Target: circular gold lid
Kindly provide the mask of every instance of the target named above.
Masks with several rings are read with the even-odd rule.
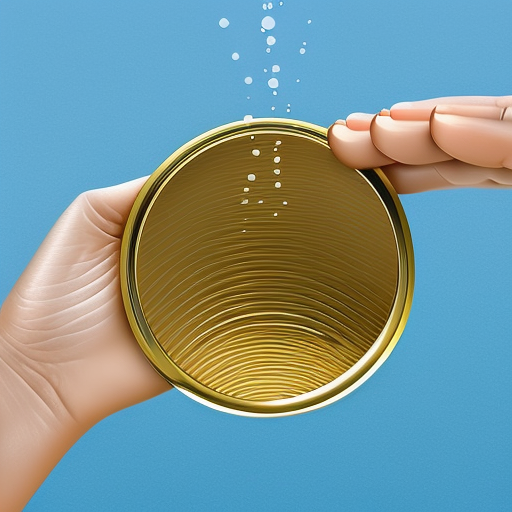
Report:
[[[136,199],[124,233],[121,255],[121,285],[126,311],[135,336],[149,360],[163,377],[193,398],[218,409],[245,415],[283,415],[311,410],[340,398],[362,383],[389,355],[404,327],[411,304],[413,285],[413,253],[409,228],[397,195],[380,169],[359,171],[345,167],[334,157],[327,143],[327,130],[316,125],[285,119],[263,119],[226,125],[198,137],[175,152],[152,175]]]

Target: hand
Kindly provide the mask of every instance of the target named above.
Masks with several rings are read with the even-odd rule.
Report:
[[[139,347],[128,324],[121,297],[119,278],[119,255],[121,239],[128,214],[138,192],[145,182],[145,178],[117,186],[83,193],[73,202],[54,226],[7,298],[0,311],[0,420],[2,427],[0,441],[0,493],[3,510],[16,510],[22,507],[63,454],[86,430],[109,414],[164,392],[171,387],[149,364]]]
[[[345,164],[358,169],[380,167],[399,193],[410,193],[438,189],[466,187],[512,188],[512,96],[494,97],[469,97],[446,97],[408,103],[399,103],[377,115],[357,113],[349,115],[346,121],[338,121],[329,129],[329,143],[335,155]]]

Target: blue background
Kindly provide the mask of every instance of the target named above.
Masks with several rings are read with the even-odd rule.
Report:
[[[448,95],[504,95],[512,91],[512,3],[508,1],[288,1],[265,12],[260,1],[67,1],[5,0],[0,3],[1,107],[1,297],[2,301],[61,212],[83,190],[114,184],[151,173],[172,151],[197,134],[248,114],[286,116],[326,125],[355,111],[375,112],[396,102]],[[512,191],[456,190],[402,197],[416,247],[417,279],[413,307],[405,333],[390,358],[370,380],[345,399],[319,411],[295,417],[263,420],[237,417],[209,410],[175,391],[107,418],[86,434],[63,459],[27,506],[26,511],[53,510],[314,511],[511,511],[512,500]],[[276,18],[276,44],[268,55],[259,22],[268,13]],[[279,95],[274,98],[266,83],[272,63],[281,65]],[[231,22],[224,31],[217,23],[224,16]],[[253,76],[253,85],[245,85],[244,76]],[[230,58],[235,50],[242,57],[236,62]],[[298,54],[304,40],[306,54]]]

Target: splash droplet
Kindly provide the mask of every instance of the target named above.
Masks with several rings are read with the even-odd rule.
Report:
[[[274,96],[278,96],[276,95],[278,94],[276,90],[274,90],[273,93]]]
[[[250,174],[248,174],[247,179],[252,182],[256,180],[256,175],[252,173]]]
[[[279,86],[279,82],[277,78],[272,78],[268,80],[268,86],[273,89],[277,88]]]
[[[262,70],[266,73],[268,70],[265,68]]]
[[[277,181],[276,183],[275,181],[275,188],[281,188],[281,182]]]
[[[270,1],[267,5],[268,9],[272,9],[273,7],[273,5]]]
[[[253,140],[255,139],[255,136],[253,135],[251,135],[250,139]]]
[[[249,85],[250,83],[251,85],[253,81],[252,77],[249,77],[249,76],[245,78],[244,81],[245,83]]]
[[[275,19],[270,16],[266,16],[262,19],[261,24],[262,28],[266,30],[270,30],[274,28],[275,26]]]
[[[288,204],[287,201],[282,201],[284,202],[281,204],[286,205]]]
[[[277,163],[275,164],[279,163],[281,159],[280,156],[276,156],[275,158],[274,156],[274,163]]]
[[[278,65],[273,65],[272,68],[272,72],[276,73],[280,71],[280,66]]]
[[[263,204],[263,200],[259,200],[258,203],[259,204]]]
[[[268,47],[266,49],[266,53],[270,53],[271,49],[272,48]]]
[[[253,116],[251,115],[245,115],[243,119],[245,122],[249,122],[253,120]]]
[[[271,109],[273,111],[275,111],[275,106],[272,106]]]
[[[306,22],[309,24],[311,24],[312,20],[311,19]]]
[[[265,3],[264,2],[262,6],[263,10],[267,10],[267,4]]]
[[[275,217],[279,216],[278,215],[278,213],[276,212],[272,215]]]
[[[235,51],[232,55],[232,59],[235,61],[239,60],[239,56],[240,57],[238,53],[236,52]]]
[[[300,79],[297,79],[296,82],[299,83],[300,81]]]
[[[254,149],[253,151],[252,149],[252,154],[257,157],[258,156],[260,155],[260,150],[256,149]]]
[[[267,44],[270,46],[274,45],[276,42],[276,38],[272,36],[268,36],[267,39]]]
[[[281,145],[282,142],[279,140],[278,139],[275,143],[276,146]]]
[[[300,48],[299,52],[300,54],[304,54],[306,53],[306,49],[304,48]]]
[[[275,175],[280,175],[281,172],[280,169],[274,169],[274,171],[273,171]]]
[[[304,41],[302,44],[305,46],[307,45],[307,42]]]
[[[244,190],[244,193],[250,192],[248,191],[250,190],[249,187],[244,187],[243,192]]]
[[[248,199],[243,199],[241,202],[241,204],[248,204],[249,200],[248,202]]]
[[[229,21],[225,18],[223,18],[219,20],[219,26],[224,29],[228,27],[229,25]]]

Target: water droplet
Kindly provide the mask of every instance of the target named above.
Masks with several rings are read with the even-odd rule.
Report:
[[[272,215],[275,217],[279,216],[278,215],[278,213],[276,212]]]
[[[287,113],[290,113],[291,111],[290,107],[289,109],[288,107],[286,110]]]
[[[241,231],[244,233],[247,231],[245,229]]]
[[[276,183],[275,181],[275,188],[281,188],[281,182],[277,181]]]
[[[265,31],[265,30],[266,29],[262,28],[260,29],[263,34]]]
[[[251,115],[245,115],[243,119],[245,122],[249,122],[253,120],[253,116]]]
[[[267,4],[265,3],[263,3],[262,8],[265,10],[267,10]]]
[[[278,151],[278,149],[276,146],[273,151],[276,152]]]
[[[236,52],[235,51],[232,55],[232,59],[235,61],[239,60],[239,56],[240,57],[238,53]]]
[[[249,187],[244,187],[243,192],[244,190],[244,193],[250,192],[248,191],[250,190]]]
[[[276,73],[280,71],[280,66],[278,65],[273,65],[272,68],[272,72]]]
[[[274,159],[274,163],[279,163],[281,159],[280,156],[276,156]]]
[[[304,41],[302,44],[305,46],[307,45],[307,42]]]
[[[260,155],[260,150],[256,149],[253,149],[252,152],[253,155],[257,157],[258,156]]]
[[[252,134],[250,138],[252,139],[250,140],[252,140],[256,139],[255,138],[254,134],[253,136]]]
[[[266,53],[270,53],[271,52],[271,48],[269,47],[266,48]]]
[[[219,20],[219,26],[224,29],[228,27],[229,25],[229,21],[225,18],[223,18]]]
[[[263,200],[259,200],[258,203],[259,204],[263,204]]]
[[[306,49],[304,48],[300,48],[299,52],[300,54],[304,54],[306,53]]]
[[[274,171],[273,171],[275,175],[280,175],[281,172],[280,169],[274,169]]]
[[[276,38],[272,36],[268,36],[267,39],[267,44],[270,46],[274,45],[276,42]]]
[[[274,90],[273,93],[274,96],[278,96],[276,95],[278,94],[276,90]]]
[[[253,81],[252,77],[249,77],[249,76],[245,78],[244,81],[245,83],[249,85],[250,83],[251,85]]]
[[[280,6],[283,6],[284,4],[283,0],[282,2],[281,0],[279,3]]]
[[[275,106],[272,106],[271,109],[273,111],[275,111]]]
[[[268,80],[268,86],[273,89],[277,88],[279,86],[279,82],[277,78],[272,78]]]
[[[306,22],[309,24],[311,24],[312,20],[311,19]]]
[[[249,200],[248,202],[248,199],[243,199],[241,202],[241,204],[248,204]]]
[[[284,202],[281,204],[286,205],[288,204],[287,201],[282,201]]]
[[[266,73],[268,70],[265,68],[262,70]]]
[[[262,28],[268,30],[270,30],[274,28],[275,26],[275,19],[270,16],[266,16],[262,19],[261,24]]]
[[[248,174],[247,179],[252,182],[256,180],[256,175],[251,173],[252,174]]]
[[[247,100],[250,100],[250,96],[247,96]]]
[[[273,7],[273,5],[270,1],[267,5],[268,9],[272,9]]]
[[[280,145],[283,143],[279,140],[278,139],[275,143],[276,146]]]
[[[296,82],[299,83],[300,81],[300,79],[297,79]]]

